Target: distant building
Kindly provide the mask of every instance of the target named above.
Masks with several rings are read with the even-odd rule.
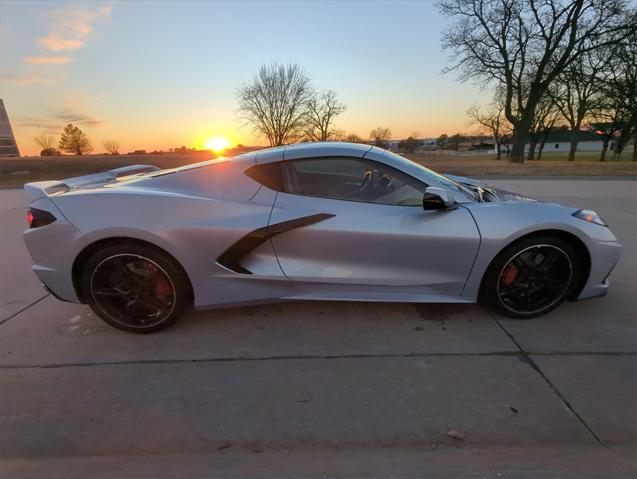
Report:
[[[560,129],[555,131],[550,132],[544,144],[544,152],[568,152],[570,148],[571,136],[571,131],[564,129]],[[578,142],[576,151],[590,151],[594,152],[603,150],[603,143],[601,137],[594,132],[584,131],[578,131],[576,135]],[[525,151],[528,151],[530,145],[528,142],[525,146]],[[613,146],[612,141],[609,145],[609,150],[612,150]],[[507,143],[511,145],[511,139]]]
[[[191,152],[196,150],[182,146],[180,147],[176,147],[172,149],[171,148],[172,152],[177,153],[186,153]]]
[[[5,107],[2,99],[0,99],[0,156],[20,156],[20,155]]]
[[[398,146],[400,142],[400,140],[389,140],[385,142],[386,149],[390,151],[398,151],[399,147]],[[370,144],[374,144],[373,140]]]
[[[435,146],[435,138],[423,138],[421,139],[416,139],[420,142],[420,146],[416,147],[416,151],[423,151],[431,149],[432,146]],[[395,152],[400,151],[401,147],[400,146],[401,142],[406,140],[389,140],[385,143],[386,145],[386,149],[390,151]],[[370,141],[369,144],[373,145],[375,141]]]
[[[494,150],[496,145],[492,142],[494,141],[489,142],[485,141],[481,141],[479,142],[475,142],[471,144],[472,145],[467,148],[467,151],[481,151],[490,152]]]

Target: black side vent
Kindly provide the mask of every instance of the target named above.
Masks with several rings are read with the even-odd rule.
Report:
[[[232,245],[217,258],[217,263],[226,268],[237,273],[246,274],[253,274],[248,270],[240,265],[241,260],[264,242],[279,234],[326,220],[335,216],[334,214],[316,214],[274,224],[254,230],[242,237]]]

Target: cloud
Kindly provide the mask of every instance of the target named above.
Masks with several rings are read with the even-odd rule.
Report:
[[[38,38],[39,44],[47,50],[55,52],[76,50],[84,46],[86,40],[94,29],[96,23],[102,20],[109,18],[113,5],[111,1],[94,9],[85,8],[74,5],[56,10],[52,14],[53,27],[49,35]]]
[[[78,50],[83,47],[98,21],[109,18],[114,3],[110,2],[91,8],[72,4],[66,7],[57,9],[50,12],[50,22],[52,26],[48,35],[37,38],[41,47],[51,52],[62,52]],[[3,75],[10,83],[21,86],[45,83],[52,83],[63,78],[59,76],[55,78],[50,75],[42,76],[32,71],[21,74]],[[22,62],[34,66],[51,66],[68,64],[74,58],[64,55],[45,55],[25,56]]]
[[[53,75],[43,75],[42,73],[30,72],[29,73],[19,74],[7,73],[2,75],[2,79],[13,85],[24,86],[38,84],[51,84],[56,83],[65,79],[65,75],[61,74]]]
[[[52,112],[52,117],[65,123],[70,123],[79,124],[92,127],[98,127],[102,126],[105,122],[98,118],[88,115],[66,108]]]
[[[61,56],[33,56],[31,57],[25,57],[23,62],[33,65],[57,65],[69,63],[72,59],[71,57]]]
[[[61,112],[58,114],[52,114],[51,116],[18,118],[16,124],[21,127],[36,129],[46,133],[57,134],[63,129],[66,124],[71,123],[77,126],[83,127],[98,128],[106,125],[105,120],[80,113],[66,112]]]
[[[24,118],[18,118],[17,125],[21,127],[32,128],[36,128],[44,131],[48,133],[60,130],[61,123],[59,121],[53,120],[49,118],[26,117]]]
[[[76,50],[80,48],[84,45],[84,42],[78,40],[66,39],[60,37],[55,34],[50,34],[49,36],[43,37],[38,38],[38,42],[46,49],[51,51],[56,52],[67,50]]]
[[[108,124],[105,120],[89,113],[98,102],[99,104],[99,95],[89,95],[88,93],[80,91],[69,91],[59,93],[54,103],[47,106],[43,105],[44,108],[42,112],[36,116],[17,118],[16,124],[21,127],[33,129],[48,133],[59,133],[67,124],[71,123],[82,128],[100,128]]]

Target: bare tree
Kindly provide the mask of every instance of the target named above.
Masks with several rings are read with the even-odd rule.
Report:
[[[343,141],[353,143],[365,143],[364,139],[358,135],[354,133],[350,133],[346,135],[345,135],[343,139]]]
[[[560,112],[550,96],[547,95],[542,98],[537,107],[536,111],[529,133],[529,149],[527,159],[531,161],[535,160],[535,151],[539,144],[539,150],[537,160],[540,160],[543,152],[545,142],[560,116]]]
[[[93,148],[85,133],[77,127],[69,123],[64,129],[61,135],[61,138],[59,142],[59,149],[65,152],[77,155],[82,155],[90,153],[93,149]]]
[[[55,143],[56,141],[54,137],[45,133],[41,133],[43,134],[38,135],[33,138],[34,143],[41,148],[40,156],[56,156],[60,154],[58,150],[55,147]]]
[[[462,135],[463,134],[457,133],[448,138],[446,148],[458,152],[463,141],[467,139]]]
[[[33,142],[41,148],[46,149],[54,148],[56,140],[53,136],[44,133],[39,135],[38,135],[33,138]]]
[[[618,119],[611,116],[605,116],[613,113],[614,112],[599,111],[594,114],[594,121],[590,122],[586,125],[588,130],[593,132],[600,136],[602,141],[602,150],[600,154],[599,161],[603,162],[606,161],[606,156],[609,146],[610,141],[621,131],[622,125],[618,120]]]
[[[631,38],[614,48],[610,54],[610,65],[605,69],[601,84],[601,96],[590,116],[592,117],[586,127],[600,136],[603,143],[599,161],[605,161],[607,150],[611,144],[615,160],[619,158],[630,136],[633,135],[634,141],[632,159],[637,162],[637,32]]]
[[[335,117],[342,114],[346,110],[346,106],[338,100],[337,94],[330,89],[319,94],[313,95],[308,103],[308,113],[306,127],[306,135],[313,141],[327,141],[333,137],[336,131],[333,126],[333,121]]]
[[[436,140],[436,145],[439,150],[443,150],[447,149],[449,142],[449,138],[447,134],[443,132]]]
[[[237,92],[240,113],[245,120],[253,126],[255,132],[267,138],[271,146],[277,146],[287,144],[300,138],[306,126],[309,103],[312,97],[313,91],[309,77],[298,64],[290,64],[284,65],[277,62],[261,66],[258,72],[251,81],[240,87]]]
[[[343,142],[346,141],[345,139],[348,135],[346,131],[342,129],[338,129],[334,128],[329,138],[329,141]]]
[[[415,134],[406,139],[399,142],[398,147],[401,150],[407,153],[414,153],[423,144],[422,140],[417,139]]]
[[[604,46],[614,44],[627,36],[633,25],[622,20],[622,10],[628,6],[625,0],[440,0],[438,4],[441,12],[455,21],[443,36],[443,47],[452,52],[452,65],[445,71],[460,70],[465,78],[505,87],[505,115],[516,131],[509,160],[524,162],[524,151],[537,107],[552,81],[582,55]]]
[[[553,88],[548,88],[547,92],[569,126],[571,131],[571,137],[568,157],[568,161],[574,161],[577,148],[578,136],[586,117],[595,107],[595,101],[599,100],[601,92],[601,75],[609,62],[611,50],[607,48],[586,53],[570,64],[564,72],[556,77]]]
[[[637,10],[633,16],[635,30],[630,37],[613,51],[608,75],[605,84],[605,96],[611,110],[615,110],[615,116],[619,117],[617,123],[620,128],[619,134],[614,148],[615,160],[619,158],[630,137],[633,136],[633,147],[632,160],[637,162]]]
[[[370,133],[370,138],[375,146],[386,149],[388,147],[388,143],[391,139],[391,129],[387,127],[380,127],[380,126],[373,129]]]
[[[619,160],[631,135],[633,130],[633,126],[628,124],[624,124],[620,129],[617,136],[614,144],[613,153],[613,159],[615,162]],[[633,155],[633,159],[635,158]]]
[[[478,125],[486,129],[491,136],[493,136],[495,142],[497,159],[501,159],[501,154],[503,142],[512,134],[512,126],[505,116],[504,109],[504,102],[501,97],[497,97],[483,112],[476,104],[470,107],[467,113],[470,119],[470,124]]]
[[[119,155],[119,150],[120,146],[119,142],[113,139],[105,139],[102,144],[105,150],[108,154],[115,155]]]

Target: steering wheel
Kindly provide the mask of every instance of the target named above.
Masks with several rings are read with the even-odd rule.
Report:
[[[360,191],[367,191],[370,187],[372,183],[372,180],[373,174],[371,170],[367,170],[363,176],[361,182]]]

